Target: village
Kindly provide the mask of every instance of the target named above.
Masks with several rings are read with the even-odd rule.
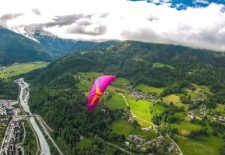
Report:
[[[153,129],[157,135],[157,137],[152,139],[144,137],[139,134],[135,133],[130,133],[124,142],[124,146],[125,146],[130,150],[139,152],[146,153],[151,150],[157,149],[158,150],[163,149],[167,151],[172,154],[178,154],[181,152],[177,144],[166,135],[161,134],[159,128],[154,126],[150,127],[141,127],[137,127],[144,132],[148,132]],[[199,88],[199,90],[195,92],[192,99],[190,99],[192,102],[188,104],[186,102],[186,107],[182,109],[185,110],[185,122],[191,123],[195,125],[202,121],[205,117],[209,115],[209,110],[206,104],[205,105],[207,93],[204,88]],[[150,101],[156,104],[160,103],[165,105],[165,107],[170,106],[178,106],[176,105],[172,105],[168,103],[163,103],[162,97],[158,96],[153,93],[145,93],[141,90],[136,88],[130,84],[117,83],[113,86],[127,90],[127,94],[131,98],[135,100],[138,106],[140,100]],[[130,108],[123,111],[123,118],[129,122],[134,123],[137,118],[133,113]],[[225,123],[225,116],[218,114],[214,114],[209,118],[218,122]],[[89,77],[82,73],[78,76],[85,81],[93,82],[94,78]],[[105,92],[104,94],[109,100],[113,96],[110,92]],[[84,92],[89,90],[83,90]],[[119,90],[117,94],[120,94]],[[176,94],[179,98],[179,94]],[[182,105],[182,100],[181,103]]]
[[[156,102],[157,101],[157,97],[151,94],[143,94],[145,93],[138,91],[134,90],[129,94],[136,100],[148,100],[146,101],[153,100],[151,101]]]
[[[23,120],[26,119],[26,116],[21,115],[17,115],[20,113],[20,109],[17,101],[11,100],[0,100],[0,118],[1,126],[5,127],[6,128],[4,133],[2,133],[4,138],[3,138],[0,150],[0,155],[5,155],[7,154],[12,155],[17,154],[15,155],[24,154],[23,151],[22,145],[21,147],[25,137],[25,129],[23,124]]]
[[[166,146],[169,153],[173,153],[174,152],[178,153],[179,152],[176,147],[176,145],[172,142],[167,141],[166,137],[161,135],[159,136],[155,139],[151,141],[152,140],[148,140],[137,135],[130,134],[128,139],[125,143],[126,146],[131,149],[133,147],[138,151],[146,152],[150,150],[159,149],[165,146]]]

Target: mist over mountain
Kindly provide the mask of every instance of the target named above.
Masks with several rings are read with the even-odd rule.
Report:
[[[34,37],[43,47],[49,51],[51,56],[54,57],[59,57],[64,55],[70,52],[91,51],[89,50],[98,50],[102,48],[105,48],[112,45],[116,43],[116,41],[95,42],[87,41],[83,41],[68,39],[59,38],[55,36],[51,35],[43,35],[40,33],[35,33]]]
[[[21,63],[35,61],[49,61],[56,58],[64,55],[70,52],[75,52],[95,50],[99,50],[99,49],[108,47],[116,43],[116,41],[95,42],[87,41],[79,41],[68,39],[63,39],[49,34],[49,35],[38,33],[34,33],[36,34],[32,36],[32,38],[30,34],[29,37],[26,35],[22,35],[1,27],[0,30],[0,64],[5,65],[11,64],[14,63]]]
[[[24,0],[16,2],[10,0],[5,2],[0,7],[0,25],[5,27],[13,31],[29,37],[30,33],[37,31],[45,32],[47,34],[52,34],[60,38],[69,39],[91,41],[114,40],[118,40],[122,41],[129,40],[168,44],[181,45],[196,48],[206,49],[218,51],[225,51],[225,47],[224,43],[225,37],[224,25],[225,21],[225,5],[223,0],[194,0],[190,1],[186,0],[120,0],[116,1],[110,0],[96,0],[91,2],[87,0],[77,1],[71,0],[67,0],[66,3],[62,0],[55,2],[54,5],[43,0],[38,1],[38,4],[32,0]]]
[[[1,0],[0,5],[0,143],[1,141],[0,154],[51,155],[143,155],[149,154],[156,155],[225,155],[225,0],[65,0]]]
[[[16,33],[4,28],[0,28],[0,64],[5,65],[11,64],[14,63],[31,62],[32,61],[46,61],[50,60],[49,52],[38,43],[22,35]]]

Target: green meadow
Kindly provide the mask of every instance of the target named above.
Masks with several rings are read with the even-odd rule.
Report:
[[[135,101],[135,100],[129,97],[126,97],[127,100],[132,111],[136,116],[148,121],[150,121],[151,117],[150,110],[150,106],[152,103],[148,101],[142,100]]]
[[[164,99],[162,99],[164,103],[168,104],[169,105],[170,103],[174,103],[172,104],[178,107],[185,107],[188,105],[183,104],[180,99],[180,97],[174,94],[170,94],[172,95],[169,95],[165,97],[162,98]]]
[[[43,62],[30,62],[32,63],[16,64],[15,64],[11,66],[5,67],[3,71],[0,71],[0,78],[9,78],[23,74],[27,73],[34,70],[42,68],[47,66],[47,63]]]
[[[145,84],[140,84],[136,86],[136,88],[142,91],[147,94],[150,93],[156,94],[158,96],[163,92],[164,88],[162,88],[152,87]]]
[[[171,124],[171,127],[178,129],[178,135],[176,135],[176,139],[177,143],[180,147],[184,155],[219,155],[219,150],[222,145],[222,138],[220,137],[208,136],[210,137],[204,137],[200,140],[192,139],[187,137],[191,131],[195,131],[200,130],[203,126],[189,122],[188,112],[187,109],[187,105],[181,102],[180,96],[172,94],[162,98],[162,101],[168,105],[172,102],[174,106],[181,107],[185,107],[185,112],[181,112],[175,113],[175,117],[183,118],[183,122]],[[134,119],[142,126],[140,128],[147,126],[152,126],[151,120],[152,114],[161,113],[165,111],[166,107],[161,104],[156,104],[150,101],[140,100],[136,100],[127,94],[130,93],[126,89],[121,87],[121,86],[130,84],[128,80],[123,78],[118,78],[116,82],[111,85],[106,92],[110,93],[113,96],[107,101],[104,96],[102,100],[105,100],[105,105],[111,110],[124,109],[128,106],[125,101],[126,100],[133,114],[138,117]],[[111,125],[112,131],[117,134],[123,135],[127,137],[129,134],[133,134],[138,135],[144,138],[150,139],[154,139],[157,135],[152,129],[148,132],[144,132],[140,129],[135,129],[129,121],[122,119],[113,121]],[[199,95],[204,98],[211,94],[208,87],[192,84],[197,89],[193,90],[187,90],[188,95],[190,95],[192,99]],[[159,96],[165,88],[160,88],[152,87],[144,84],[140,84],[135,87],[147,94],[150,93],[157,94],[155,95]],[[82,89],[86,89],[88,91],[92,85],[92,81],[81,80],[77,86]],[[90,140],[83,139],[78,145],[80,148],[90,147],[91,143]],[[92,80],[101,74],[92,72],[84,74]],[[224,112],[224,107],[222,104],[218,104],[218,106],[214,110],[215,112],[222,113]],[[125,99],[121,96],[124,95]],[[118,94],[121,93],[122,95]]]
[[[182,151],[184,155],[220,155],[219,151],[222,146],[223,140],[221,137],[217,137],[211,136],[202,138],[201,140],[193,140],[193,139],[181,136],[177,136],[177,142]]]
[[[132,130],[132,127],[130,123],[126,120],[121,119],[113,122],[111,128],[112,126],[112,131],[115,133],[123,135],[128,136]]]
[[[112,97],[107,101],[107,105],[110,110],[123,109],[125,109],[127,106],[122,96],[117,93],[113,93]]]
[[[144,138],[153,139],[157,137],[157,134],[152,130],[151,130],[147,132],[145,132],[140,129],[134,129],[134,128],[131,123],[130,124],[127,120],[121,119],[114,121],[111,126],[113,132],[118,134],[123,135],[127,137],[130,134],[134,134]]]
[[[181,122],[183,123],[176,124],[172,124],[171,126],[178,129],[179,134],[182,135],[186,136],[190,134],[190,131],[200,130],[202,127],[200,125],[187,122]]]
[[[78,148],[85,149],[86,148],[90,148],[92,146],[92,142],[91,139],[87,138],[84,138],[77,144]]]
[[[155,63],[153,63],[152,68],[162,68],[166,67],[172,69],[174,69],[174,67],[170,65],[157,62]]]

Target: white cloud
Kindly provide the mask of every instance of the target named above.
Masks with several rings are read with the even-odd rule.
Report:
[[[34,8],[33,7],[32,12],[37,15],[41,15],[41,13],[39,9],[38,8]]]
[[[173,8],[170,8],[168,4],[158,5],[142,1],[138,2],[134,2],[123,0],[56,0],[58,1],[52,0],[2,0],[0,3],[0,17],[6,14],[23,14],[17,17],[6,21],[9,29],[17,30],[24,31],[23,26],[25,30],[42,29],[63,38],[67,38],[87,40],[106,40],[110,39],[129,40],[136,40],[150,42],[168,43],[185,45],[195,47],[211,49],[225,51],[225,14],[222,10],[224,6],[221,5],[211,4],[207,7],[203,8],[189,8],[179,11]]]

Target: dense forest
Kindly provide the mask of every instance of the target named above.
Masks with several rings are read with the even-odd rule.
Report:
[[[77,52],[89,50],[98,50],[102,48],[105,48],[116,43],[116,41],[97,42],[85,41],[78,41],[66,39],[62,39],[52,36],[48,36],[42,35],[38,33],[35,34],[33,40],[26,37],[22,35],[1,27],[0,28],[0,65],[5,65],[3,66],[9,65],[15,63],[20,63],[36,61],[49,61],[56,58],[64,55],[70,52]]]
[[[19,92],[17,84],[14,81],[10,80],[4,80],[0,79],[0,99],[15,99],[16,101],[18,94],[18,90]]]
[[[145,43],[128,41],[98,51],[82,53],[83,54],[76,53],[70,54],[50,64],[46,69],[34,73],[36,81],[48,82],[53,79],[66,72],[73,73],[81,71],[95,71],[107,74],[113,74],[119,77],[125,77],[132,81],[132,85],[136,85],[142,83],[157,87],[169,87],[175,83],[187,81],[188,82],[210,86],[211,90],[214,94],[212,102],[217,102],[224,103],[225,101],[223,97],[225,94],[225,57],[223,54],[205,50],[194,49],[180,46],[166,45]],[[156,65],[158,62],[161,66]]]
[[[50,59],[49,55],[47,50],[42,47],[41,45],[34,41],[21,35],[4,28],[1,28],[0,26],[0,64],[3,65],[8,65],[14,63],[18,63],[36,61],[45,61]]]
[[[30,107],[34,113],[39,113],[48,123],[55,131],[53,135],[57,142],[62,148],[64,153],[69,155],[72,154],[110,154],[119,153],[120,151],[105,144],[104,140],[115,141],[123,141],[125,137],[116,134],[112,134],[110,129],[108,125],[115,119],[119,117],[120,113],[113,113],[108,110],[102,111],[101,109],[97,109],[92,113],[88,112],[86,108],[86,98],[82,92],[76,87],[77,81],[72,74],[65,74],[60,76],[46,85],[42,87],[37,87],[32,89],[31,94]],[[81,136],[88,137],[94,137],[93,147],[88,149],[83,150],[79,149],[76,145],[80,140]]]
[[[37,70],[26,75],[26,79],[31,83],[31,92],[30,107],[34,113],[39,113],[55,131],[53,136],[66,154],[74,154],[75,152],[81,154],[93,154],[93,152],[97,154],[122,154],[119,150],[108,146],[105,140],[118,143],[124,142],[125,137],[120,135],[114,134],[109,127],[109,124],[120,117],[121,111],[112,112],[102,105],[92,113],[89,113],[86,108],[86,98],[83,92],[76,87],[79,81],[77,73],[93,71],[108,74],[113,74],[119,77],[124,77],[130,80],[132,85],[136,85],[140,83],[144,83],[153,86],[166,88],[161,95],[164,96],[168,94],[182,92],[184,88],[191,87],[190,83],[203,84],[209,86],[213,94],[209,101],[206,101],[209,106],[219,103],[225,104],[224,96],[225,94],[225,57],[222,53],[218,53],[204,50],[193,49],[180,46],[153,44],[127,41],[101,50],[89,52],[75,53],[70,54],[53,62],[46,68]],[[76,144],[82,136],[89,137],[95,137],[91,149],[80,149]],[[153,122],[160,125],[160,121],[169,122],[173,122],[180,121],[166,115],[171,111],[177,111],[177,109],[168,110],[159,117],[153,118]],[[219,128],[214,129],[223,133],[224,128],[217,125],[211,125]],[[201,134],[205,134],[205,130],[201,130]],[[192,134],[200,134],[193,132]]]
[[[105,48],[116,43],[115,41],[96,42],[86,41],[80,41],[68,39],[64,39],[53,36],[49,36],[36,32],[34,35],[35,39],[37,39],[42,46],[49,51],[51,56],[54,57],[59,57],[67,54],[70,52],[78,52],[83,51],[98,50],[104,48]]]

